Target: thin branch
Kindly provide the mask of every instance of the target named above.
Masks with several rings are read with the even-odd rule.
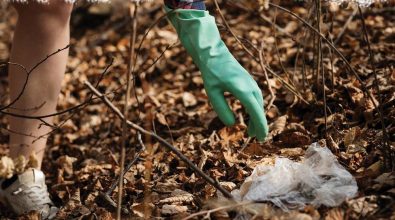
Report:
[[[363,13],[359,5],[358,6],[358,10],[359,12],[364,34],[364,38],[367,44],[369,54],[369,58],[371,66],[373,70],[374,80],[374,85],[377,91],[379,104],[378,111],[380,119],[383,132],[384,144],[387,145],[389,141],[389,138],[387,130],[384,122],[382,102],[382,98],[378,79],[375,65],[375,61],[371,48],[367,30],[365,22]],[[384,151],[388,154],[385,158],[389,157],[388,163],[392,163],[391,165],[391,169],[395,169],[395,163],[392,158],[392,153],[389,147],[390,146],[386,146]],[[375,103],[373,99],[372,101],[376,108],[377,108]]]
[[[45,62],[51,57],[69,48],[70,46],[71,45],[67,45],[66,47],[59,49],[56,51],[48,55],[29,70],[25,67],[23,65],[11,62],[8,62],[9,65],[15,65],[21,68],[25,71],[26,75],[26,78],[23,85],[21,90],[15,99],[11,101],[8,105],[1,107],[0,106],[0,111],[2,111],[12,106],[13,105],[20,99],[24,92],[26,88],[30,77],[34,70],[39,67],[39,66]]]
[[[226,19],[221,11],[221,10],[218,4],[217,0],[214,0],[214,3],[218,12],[224,23],[227,28],[232,35],[238,43],[238,44],[242,46],[247,53],[252,57],[255,57],[253,53],[242,43],[233,31],[226,20]]]
[[[109,204],[112,208],[116,208],[119,206],[115,202],[111,197],[112,194],[122,177],[124,180],[124,176],[131,168],[137,161],[140,157],[141,153],[147,149],[142,141],[140,132],[137,132],[137,137],[138,141],[141,146],[140,150],[136,153],[134,157],[129,163],[126,167],[121,174],[119,174],[115,180],[112,183],[108,189],[105,193],[101,192],[99,194],[100,198],[104,200],[105,201],[108,206]],[[133,149],[128,150],[128,154],[135,150]],[[128,211],[127,209],[123,209],[124,213],[127,213]]]
[[[355,16],[357,14],[358,10],[356,7],[354,10],[347,20],[342,29],[338,35],[336,39],[333,43],[333,45],[337,45],[342,38],[349,25]]]
[[[140,126],[128,120],[127,121],[127,125],[133,129],[139,131],[143,134],[148,135],[152,137],[160,143],[162,144],[168,149],[174,153],[194,171],[206,181],[217,189],[222,193],[223,193],[225,197],[233,199],[233,196],[216,181],[207,175],[200,169],[175,147],[168,142],[164,139],[153,132],[146,130]],[[124,116],[121,112],[106,96],[101,93],[95,88],[87,81],[85,81],[85,85],[98,97],[118,116],[121,120],[125,120]]]
[[[249,205],[255,203],[252,201],[246,201],[238,203],[229,205],[219,207],[214,209],[201,211],[193,214],[187,217],[182,219],[183,220],[187,220],[195,218],[199,216],[205,215],[206,216],[202,219],[210,219],[210,215],[213,213],[230,209],[233,209],[242,206]]]
[[[79,109],[81,109],[90,104],[92,100],[98,99],[96,98],[92,98],[92,95],[90,95],[90,97],[85,100],[85,101],[81,103],[64,110],[57,112],[45,115],[33,116],[22,115],[20,114],[9,112],[4,110],[0,110],[0,114],[1,113],[15,117],[29,119],[42,119],[55,116],[62,115],[73,111]],[[99,87],[98,86],[111,66],[113,65],[114,59],[112,58],[110,62],[101,74],[99,79],[96,84],[95,87]],[[18,65],[20,64],[16,64],[14,65]]]
[[[283,64],[278,46],[277,37],[276,29],[272,26],[273,35],[274,39],[274,45],[276,53],[278,60],[279,63],[281,68],[285,75],[288,79],[290,83],[294,86],[294,83],[293,78],[290,78],[290,75]],[[274,13],[273,20],[272,24],[275,25],[277,21],[277,9],[275,9]]]
[[[261,48],[259,52],[259,56],[260,64],[261,68],[264,73],[265,78],[268,86],[268,89],[270,93],[271,97],[269,102],[266,108],[266,110],[269,110],[273,104],[274,101],[276,97],[275,93],[274,93],[270,83],[269,79],[265,66],[263,62],[263,53],[264,44],[262,40],[261,47]]]
[[[129,51],[127,71],[126,75],[127,79],[125,99],[125,103],[123,113],[124,117],[122,125],[121,149],[120,175],[119,179],[118,192],[117,217],[117,220],[121,220],[122,195],[123,193],[123,180],[125,161],[126,148],[127,132],[127,120],[129,113],[129,103],[131,88],[130,84],[131,82],[131,74],[135,65],[135,64],[132,60],[134,56],[136,38],[137,20],[137,15],[139,4],[138,2],[134,2],[129,5],[129,11],[131,18],[131,31],[132,35],[130,38],[129,46],[130,46]]]
[[[218,11],[226,26],[228,30],[233,36],[237,41],[238,43],[242,45],[243,49],[257,62],[259,63],[260,62],[258,58],[254,56],[252,52],[245,46],[233,32],[229,25],[228,24],[219,7],[217,0],[214,0],[214,2]],[[287,82],[280,76],[268,67],[266,67],[266,70],[274,76],[278,78],[285,86],[287,89],[297,96],[301,100],[307,104],[309,104],[302,96],[294,86]],[[255,50],[259,52],[260,50],[253,45],[251,44]]]
[[[343,61],[347,67],[352,73],[360,83],[363,90],[371,100],[375,108],[377,109],[378,107],[374,100],[373,96],[369,93],[367,88],[365,84],[356,71],[351,65],[342,53],[324,36],[316,29],[312,26],[306,21],[302,18],[296,14],[287,9],[275,4],[271,3],[268,4],[271,6],[277,8],[291,15],[296,18],[309,28],[309,29],[313,31],[333,49],[336,53]]]

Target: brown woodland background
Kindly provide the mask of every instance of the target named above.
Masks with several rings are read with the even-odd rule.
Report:
[[[356,178],[359,188],[359,195],[335,208],[309,206],[302,210],[286,213],[268,203],[249,207],[256,212],[257,219],[394,219],[395,193],[394,157],[395,91],[395,7],[393,2],[377,3],[360,11],[355,4],[334,5],[324,1],[274,1],[269,3],[283,7],[286,11],[262,1],[217,1],[226,24],[213,1],[207,1],[208,10],[215,16],[224,41],[236,58],[256,79],[264,94],[270,128],[269,138],[263,143],[247,138],[245,122],[249,120],[239,101],[228,95],[230,104],[237,116],[238,124],[228,128],[224,127],[208,103],[200,73],[177,39],[175,31],[164,16],[162,1],[141,3],[136,17],[138,25],[136,46],[137,60],[128,119],[161,136],[176,147],[208,175],[218,180],[225,189],[232,190],[239,187],[257,164],[273,164],[276,156],[301,160],[306,148],[313,142],[324,144],[335,154],[339,162]],[[50,137],[43,166],[51,196],[61,210],[58,214],[59,219],[111,219],[115,217],[115,207],[99,195],[110,188],[120,170],[119,164],[122,122],[100,99],[93,99],[90,103],[56,117],[56,125]],[[123,204],[124,218],[181,219],[195,213],[204,211],[200,218],[208,215],[205,211],[233,204],[218,196],[216,189],[197,175],[175,155],[149,136],[143,135],[140,141],[135,130],[129,129],[127,139],[126,165],[136,159],[130,170],[125,174]],[[85,83],[86,79],[94,85],[104,75],[98,87],[118,108],[123,109],[132,18],[124,5],[78,3],[73,11],[70,54],[58,107],[62,111],[84,102],[91,94]],[[8,5],[0,13],[0,61],[5,64],[8,60],[16,14]],[[8,150],[7,118],[0,112],[0,155],[6,155]],[[244,212],[249,219],[253,216],[250,211],[234,208],[211,213],[212,219],[232,219]],[[7,67],[0,68],[1,104],[7,103]],[[0,213],[1,219],[15,219],[14,215],[2,207]],[[37,219],[37,214],[33,212],[19,219]],[[134,152],[141,149],[144,144],[145,150],[135,159]],[[117,188],[110,195],[116,202]]]

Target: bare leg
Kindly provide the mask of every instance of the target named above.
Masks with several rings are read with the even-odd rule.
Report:
[[[33,1],[27,4],[19,3],[13,4],[17,11],[19,16],[12,45],[11,58],[11,62],[19,63],[29,69],[49,54],[69,44],[69,21],[72,8],[72,5],[59,0],[51,0],[49,4],[40,4]],[[33,72],[29,79],[27,87],[21,97],[13,106],[12,112],[25,115],[33,116],[49,114],[55,112],[62,79],[64,74],[69,51],[65,50],[50,58]],[[50,127],[44,126],[40,127],[41,121],[14,117],[9,117],[10,129],[15,132],[10,134],[10,157],[16,157],[20,155],[28,157],[35,152],[39,160],[40,167],[46,145],[47,140],[44,138],[34,141],[38,136],[45,134],[50,131]],[[11,100],[14,100],[19,94],[26,79],[26,73],[18,67],[10,65],[9,74]],[[46,118],[45,122],[52,123],[52,118]],[[46,103],[39,108],[43,103]],[[28,134],[28,136],[21,134]]]

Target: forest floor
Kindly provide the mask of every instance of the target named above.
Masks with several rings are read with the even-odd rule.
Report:
[[[129,119],[147,129],[152,130],[175,146],[208,175],[218,180],[228,190],[238,189],[258,164],[273,164],[276,157],[285,157],[297,161],[301,160],[308,146],[316,141],[325,145],[335,154],[338,161],[355,177],[359,188],[357,196],[334,208],[309,206],[299,211],[284,212],[270,204],[261,204],[255,210],[260,219],[395,219],[395,175],[391,171],[394,166],[392,157],[395,128],[395,14],[393,5],[377,4],[363,10],[374,63],[370,61],[368,46],[364,38],[364,30],[356,7],[322,7],[321,32],[344,56],[356,73],[352,73],[344,61],[322,41],[322,65],[325,76],[323,88],[321,74],[317,77],[317,38],[312,31],[290,14],[272,7],[260,11],[256,1],[238,1],[220,2],[221,10],[233,31],[254,55],[250,56],[229,32],[211,0],[207,7],[216,18],[224,41],[236,58],[256,79],[263,92],[267,104],[270,100],[269,84],[275,96],[274,104],[266,111],[271,133],[263,144],[245,135],[248,118],[240,103],[228,93],[229,102],[237,117],[238,124],[227,129],[219,120],[208,102],[198,70],[177,40],[177,34],[166,19],[160,20],[147,35],[138,54],[135,85],[133,89]],[[115,208],[101,199],[100,193],[107,191],[119,172],[120,145],[122,132],[122,121],[100,100],[96,99],[82,108],[57,116],[55,120],[58,126],[49,137],[43,169],[51,196],[56,205],[60,207],[59,219],[114,219]],[[131,20],[126,7],[81,4],[73,11],[70,54],[57,110],[62,111],[85,101],[90,95],[90,90],[83,84],[87,80],[93,84],[97,82],[106,67],[114,60],[98,87],[118,108],[123,109]],[[201,211],[230,205],[222,200],[217,200],[217,190],[197,175],[173,153],[167,150],[152,138],[143,136],[142,141],[146,148],[125,176],[123,203],[124,209],[129,211],[124,218],[182,218]],[[142,3],[138,13],[137,44],[141,42],[148,27],[165,14],[160,1]],[[9,57],[12,35],[16,22],[16,13],[12,10],[4,10],[0,16],[0,62],[6,62]],[[315,13],[310,3],[293,1],[282,6],[303,18],[314,26]],[[128,137],[126,163],[134,159],[133,149],[142,149],[136,130],[129,130]],[[0,135],[0,156],[8,153],[8,131],[2,128]],[[269,81],[265,79],[256,49],[263,44],[264,64],[276,74],[268,71]],[[228,212],[215,212],[211,215],[221,219],[235,218],[238,208]],[[7,89],[7,68],[0,68],[0,84]],[[16,217],[5,207],[0,212],[1,219],[12,219]],[[7,128],[8,124],[5,116],[0,113],[0,127]],[[36,219],[36,213],[31,213],[19,219]],[[117,202],[117,189],[110,195]],[[377,107],[381,99],[382,117]],[[154,63],[164,50],[163,56]],[[380,98],[376,85],[380,88]]]

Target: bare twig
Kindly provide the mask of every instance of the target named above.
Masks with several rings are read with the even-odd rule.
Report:
[[[206,181],[217,189],[222,193],[228,198],[233,198],[233,196],[216,181],[207,175],[192,162],[183,154],[175,147],[158,135],[151,131],[146,130],[140,126],[128,120],[127,121],[127,125],[136,130],[141,132],[143,134],[148,135],[152,137],[160,143],[162,144],[168,149],[174,153],[194,171]],[[101,93],[95,88],[87,81],[85,81],[85,85],[98,97],[122,120],[126,120],[124,116],[121,112],[106,96]]]
[[[338,35],[336,39],[333,43],[335,45],[337,45],[343,36],[349,25],[355,16],[357,14],[358,10],[356,7],[354,10],[347,20],[342,29]]]
[[[267,71],[277,78],[290,92],[296,96],[302,101],[306,104],[309,105],[310,103],[303,98],[301,94],[297,91],[295,87],[294,87],[289,83],[286,81],[280,76],[268,67],[266,67],[266,71]],[[257,72],[251,74],[257,76],[261,76],[265,77],[265,75],[261,73],[255,73]]]
[[[214,209],[201,211],[193,214],[185,218],[183,218],[183,220],[187,220],[195,218],[199,216],[205,215],[206,216],[202,219],[210,219],[210,215],[213,213],[230,209],[233,209],[242,206],[249,205],[255,203],[252,201],[245,201],[243,202],[237,203],[229,205],[219,207]]]
[[[55,55],[69,48],[71,46],[69,45],[68,45],[63,48],[59,49],[56,51],[48,55],[43,59],[40,61],[29,70],[25,67],[23,65],[11,62],[8,62],[9,65],[13,65],[17,66],[21,68],[25,71],[26,75],[26,78],[23,85],[21,90],[18,94],[15,99],[10,102],[9,104],[2,107],[0,107],[0,111],[2,111],[12,106],[20,99],[24,92],[27,86],[29,79],[31,75],[34,71],[36,69],[50,58]]]
[[[288,79],[290,83],[294,86],[293,77],[291,79],[290,75],[283,64],[282,60],[281,59],[281,55],[278,47],[277,36],[276,30],[273,25],[272,28],[274,40],[274,45],[276,53],[278,60],[279,63],[281,68],[285,75]],[[275,9],[274,16],[272,24],[275,25],[277,21],[277,9]]]
[[[384,151],[386,160],[386,164],[387,168],[395,169],[395,163],[393,160],[393,152],[392,154],[389,144],[388,146],[389,138],[388,133],[384,123],[382,99],[380,88],[375,65],[375,61],[371,48],[367,30],[365,22],[363,13],[359,5],[358,6],[358,10],[359,12],[362,25],[363,26],[364,38],[367,44],[369,54],[369,58],[371,66],[373,70],[374,80],[374,85],[376,90],[378,94],[378,100],[379,102],[378,111],[380,119],[383,132],[383,136],[385,147]],[[375,104],[374,100],[372,100],[373,104]]]
[[[111,196],[113,192],[119,183],[119,181],[123,180],[124,175],[126,174],[137,161],[140,157],[141,153],[146,149],[144,144],[142,141],[140,132],[137,132],[137,136],[139,143],[141,146],[140,150],[136,153],[134,157],[128,164],[125,168],[122,173],[120,173],[117,177],[112,183],[108,189],[105,193],[101,192],[99,194],[100,198],[106,202],[106,205],[108,205],[115,209],[119,206],[117,204],[111,197]],[[121,209],[124,213],[128,213],[128,209]],[[130,149],[127,154],[134,152],[134,149]]]
[[[126,148],[127,132],[127,121],[129,109],[129,101],[131,89],[130,83],[131,81],[131,75],[133,71],[134,66],[135,66],[133,61],[134,55],[136,38],[137,20],[136,18],[139,4],[138,2],[134,2],[129,5],[129,9],[130,15],[132,19],[131,31],[132,35],[130,38],[129,47],[128,66],[126,75],[127,75],[126,91],[125,98],[125,103],[123,113],[124,116],[122,126],[121,149],[120,160],[121,158],[120,167],[120,173],[118,189],[118,194],[117,215],[117,220],[121,219],[122,196],[123,194],[123,180],[125,161]]]
[[[260,62],[258,58],[254,56],[254,55],[239,39],[233,32],[222,13],[219,7],[217,0],[214,0],[214,2],[218,11],[226,26],[228,30],[237,41],[238,43],[242,45],[243,48],[255,61]],[[267,71],[280,80],[290,92],[294,94],[301,100],[307,104],[309,104],[302,96],[295,87],[286,81],[267,66],[266,68],[266,72]],[[260,50],[255,46],[251,44],[250,44],[255,50],[259,52]],[[254,75],[260,75],[258,74],[251,74]]]
[[[373,104],[375,108],[379,108],[378,107],[371,93],[369,93],[367,88],[365,84],[357,72],[351,65],[349,62],[341,52],[324,36],[315,28],[302,18],[296,14],[287,9],[275,4],[271,3],[268,4],[271,6],[277,8],[291,15],[296,18],[309,28],[309,29],[313,31],[321,38],[326,42],[328,46],[332,48],[335,52],[343,61],[347,67],[350,71],[360,83],[363,90],[368,97],[369,97]]]
[[[23,115],[6,111],[6,109],[2,110],[0,110],[0,114],[1,113],[15,117],[21,118],[32,119],[42,119],[51,117],[65,114],[73,111],[79,109],[81,109],[89,104],[89,103],[98,98],[93,98],[91,94],[85,101],[81,103],[67,109],[53,113],[44,115],[32,116]],[[95,85],[96,88],[100,83],[104,76],[108,71],[111,66],[113,65],[114,59],[111,59],[110,63],[109,63],[101,74],[101,75],[99,79]],[[20,64],[13,63],[15,64],[13,65],[17,65],[19,66]]]
[[[326,137],[328,126],[327,120],[328,122],[327,113],[327,103],[326,99],[325,82],[325,73],[323,63],[323,57],[322,42],[322,38],[318,37],[317,60],[317,72],[316,79],[317,91],[319,88],[319,77],[321,74],[322,78],[322,89],[324,105],[324,114],[325,128],[324,132]],[[321,4],[321,0],[316,0],[316,15],[317,29],[319,33],[319,35],[323,35],[321,33],[321,19],[322,15]]]
[[[265,66],[263,62],[263,50],[264,44],[262,40],[261,47],[261,48],[259,52],[259,56],[260,64],[261,68],[264,73],[265,78],[268,86],[268,89],[270,93],[271,97],[269,103],[267,105],[266,110],[269,110],[273,104],[274,101],[276,97],[271,86],[267,72]]]
[[[218,12],[222,19],[225,25],[229,31],[238,43],[238,44],[242,46],[247,53],[252,57],[255,57],[253,53],[243,44],[232,30],[227,21],[226,20],[226,19],[221,11],[221,10],[218,4],[217,0],[214,0],[214,3]]]

